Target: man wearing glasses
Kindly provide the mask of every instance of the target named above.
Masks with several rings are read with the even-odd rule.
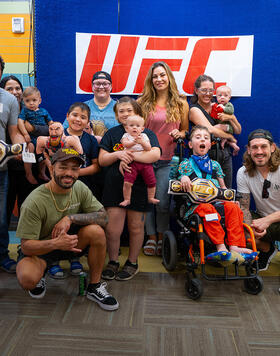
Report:
[[[259,270],[267,270],[268,267],[277,250],[274,244],[275,240],[280,240],[280,151],[274,142],[272,135],[268,130],[258,129],[249,134],[247,149],[243,156],[244,164],[238,171],[237,176],[237,190],[241,195],[240,205],[244,215],[244,221],[252,227],[256,236],[257,247],[260,251],[259,258]],[[250,212],[250,193],[253,196],[256,207],[256,212]]]

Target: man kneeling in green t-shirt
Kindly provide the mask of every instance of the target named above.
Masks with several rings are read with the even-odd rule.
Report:
[[[17,266],[17,277],[20,284],[34,298],[42,298],[46,293],[45,272],[48,266],[55,260],[68,259],[72,256],[80,256],[88,251],[89,281],[86,294],[89,299],[97,302],[100,307],[106,310],[118,310],[119,304],[115,298],[106,291],[106,283],[101,284],[100,280],[106,253],[106,239],[104,229],[107,223],[108,218],[105,210],[92,194],[85,184],[78,180],[80,167],[84,160],[75,150],[66,148],[57,151],[52,158],[51,175],[52,179],[46,184],[40,186],[29,195],[22,206],[16,235],[21,239],[21,249]]]

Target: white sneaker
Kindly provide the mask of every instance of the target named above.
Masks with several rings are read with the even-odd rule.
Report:
[[[46,281],[45,277],[42,277],[40,281],[39,281],[34,289],[30,290],[29,289],[29,294],[32,298],[39,299],[43,298],[46,292]]]

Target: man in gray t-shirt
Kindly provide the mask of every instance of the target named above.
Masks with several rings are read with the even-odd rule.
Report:
[[[10,273],[15,273],[16,265],[15,261],[9,258],[8,252],[9,236],[8,234],[7,217],[6,211],[7,207],[8,179],[7,165],[0,168],[0,268]],[[17,127],[17,123],[19,111],[19,106],[15,97],[0,87],[0,140],[6,142],[6,136],[8,131],[12,143],[20,143],[24,142],[23,137],[19,133]],[[5,63],[0,55],[0,81],[4,69]]]
[[[241,195],[240,205],[244,215],[244,221],[252,227],[254,231],[258,250],[260,250],[259,259],[259,270],[266,270],[270,262],[277,251],[274,245],[275,240],[280,240],[280,161],[279,156],[280,152],[273,140],[272,134],[268,130],[259,129],[249,133],[247,151],[244,155],[244,166],[239,169],[237,175],[237,190]],[[250,196],[253,196],[256,207],[256,212],[250,212]]]

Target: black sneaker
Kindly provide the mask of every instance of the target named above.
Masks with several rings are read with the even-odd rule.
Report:
[[[128,260],[127,260],[121,271],[117,273],[115,279],[119,281],[125,281],[130,279],[134,277],[139,271],[138,264],[133,264]]]
[[[119,262],[111,261],[110,260],[106,267],[102,273],[102,278],[106,280],[111,280],[115,279],[117,273],[119,268]]]
[[[91,291],[87,290],[87,298],[97,303],[102,309],[106,310],[111,311],[115,310],[119,308],[119,304],[115,298],[106,290],[107,284],[108,283],[104,282],[99,285],[99,286],[92,290]]]
[[[263,271],[267,270],[272,259],[277,253],[278,251],[276,247],[272,244],[269,251],[267,252],[265,252],[261,251],[258,256],[259,257],[258,262],[259,267],[259,271]]]
[[[38,283],[34,289],[30,290],[29,291],[29,295],[33,298],[39,299],[44,297],[44,296],[46,292],[46,280],[43,276],[40,281]]]

